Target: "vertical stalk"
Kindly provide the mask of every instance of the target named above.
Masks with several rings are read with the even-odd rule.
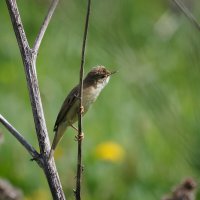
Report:
[[[91,2],[92,1],[88,0],[87,10],[85,23],[85,27],[83,39],[82,49],[81,60],[80,73],[79,92],[79,102],[80,110],[78,114],[78,138],[82,136],[82,110],[84,109],[82,105],[83,91],[83,78],[84,70],[85,54],[85,50],[87,38],[88,28],[90,12],[90,6]],[[83,167],[82,166],[82,140],[80,140],[78,139],[78,147],[77,166],[76,183],[76,187],[75,194],[76,200],[81,200],[81,185],[82,171]]]

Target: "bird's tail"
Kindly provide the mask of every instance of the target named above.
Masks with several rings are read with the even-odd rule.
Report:
[[[53,156],[54,152],[58,144],[62,138],[67,127],[62,125],[60,127],[59,125],[57,132],[56,130],[55,134],[51,148],[49,155],[49,161]]]

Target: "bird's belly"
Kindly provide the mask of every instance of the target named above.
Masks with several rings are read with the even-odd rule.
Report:
[[[83,115],[86,114],[86,113],[90,107],[94,102],[97,98],[100,92],[100,90],[91,88],[86,88],[83,92],[82,104],[84,108],[84,112]],[[78,99],[72,106],[69,110],[67,116],[66,115],[66,120],[67,124],[74,124],[78,119],[79,103]]]
[[[91,105],[94,103],[98,96],[100,92],[101,91],[96,90],[98,89],[89,88],[87,89],[85,89],[83,93],[83,95],[82,104],[84,108],[84,112],[87,112]]]
[[[69,110],[66,117],[66,122],[70,124],[68,125],[73,124],[78,120],[78,115],[79,101],[75,101],[75,102]]]

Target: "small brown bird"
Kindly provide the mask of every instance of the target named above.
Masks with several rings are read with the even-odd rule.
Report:
[[[66,98],[61,108],[56,120],[54,128],[55,135],[53,141],[49,157],[49,159],[52,157],[55,150],[58,144],[67,128],[67,127],[71,126],[73,128],[77,131],[77,128],[72,125],[76,122],[77,122],[78,118],[79,105],[79,101],[77,97],[79,96],[79,85],[77,85],[77,86],[73,88]],[[92,69],[87,75],[83,81],[83,95],[82,99],[83,111],[83,115],[87,112],[89,108],[95,101],[104,87],[106,86],[109,81],[110,77],[110,75],[114,74],[116,71],[112,72],[108,71],[104,66],[99,66],[92,68]]]

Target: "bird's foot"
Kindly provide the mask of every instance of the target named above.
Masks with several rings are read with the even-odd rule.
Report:
[[[84,107],[82,106],[81,105],[80,110],[81,116],[84,112]]]
[[[84,138],[84,133],[82,132],[79,136],[79,134],[75,136],[75,141],[82,141]]]

